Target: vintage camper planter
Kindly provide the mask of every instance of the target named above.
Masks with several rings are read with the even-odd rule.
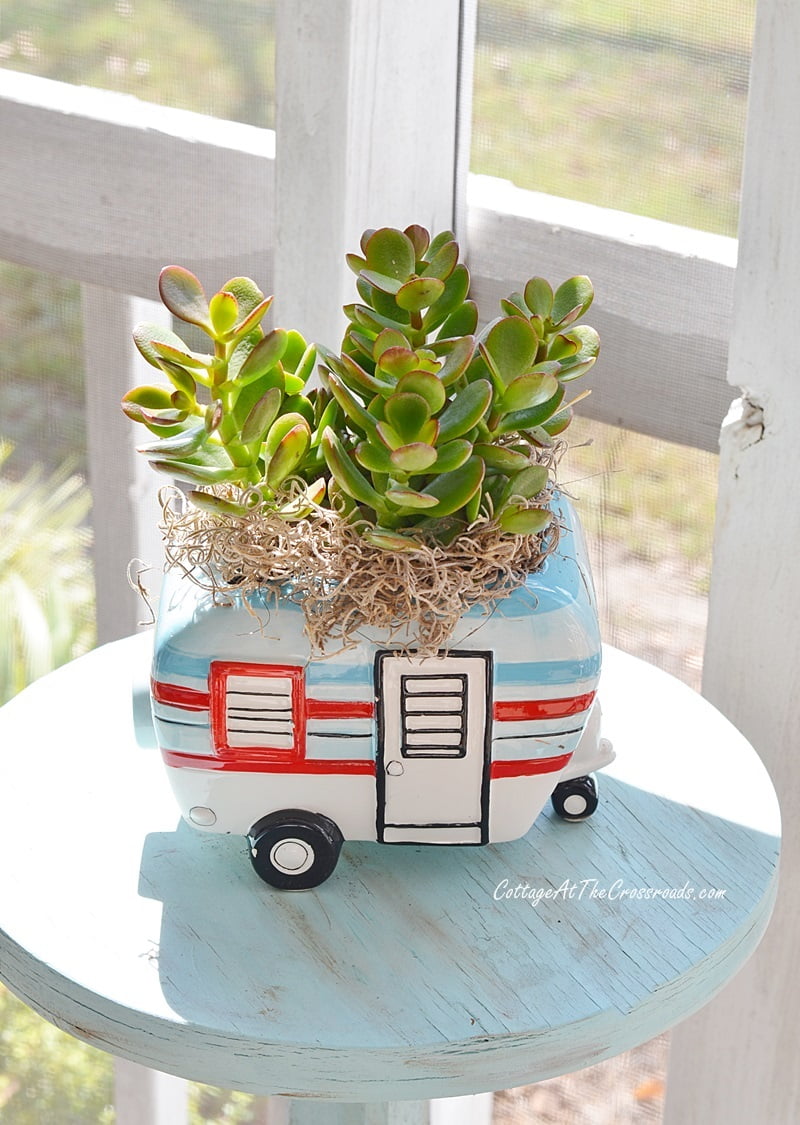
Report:
[[[153,666],[152,693],[155,725],[169,779],[185,820],[206,831],[240,834],[249,837],[253,866],[262,878],[281,889],[315,887],[333,872],[343,840],[375,840],[385,843],[474,845],[515,839],[527,832],[550,797],[559,816],[577,821],[593,813],[598,800],[591,772],[612,760],[611,745],[601,737],[599,704],[600,644],[594,600],[583,543],[570,505],[560,499],[557,510],[564,527],[560,549],[494,610],[477,607],[462,618],[446,653],[421,656],[387,644],[380,634],[362,637],[354,646],[329,656],[311,653],[300,608],[288,599],[271,608],[259,591],[220,605],[213,595],[172,572],[162,595]]]
[[[556,289],[537,276],[502,303],[502,315],[478,333],[476,308],[468,298],[469,278],[449,231],[432,240],[421,226],[365,232],[359,255],[348,256],[361,301],[344,309],[350,322],[339,353],[306,343],[298,333],[260,327],[270,302],[248,278],[234,278],[208,302],[197,278],[177,266],[163,270],[159,290],[168,309],[212,338],[213,352],[194,352],[172,331],[141,325],[133,335],[141,352],[172,384],[135,388],[122,403],[127,414],[155,435],[141,450],[156,469],[193,486],[186,505],[164,501],[164,530],[169,568],[159,607],[152,675],[153,714],[166,769],[184,818],[200,830],[246,835],[255,871],[276,888],[311,888],[330,876],[344,840],[372,840],[387,844],[477,845],[513,839],[527,832],[549,797],[560,817],[577,821],[593,813],[598,800],[592,774],[613,756],[599,729],[600,642],[591,576],[577,516],[555,481],[562,434],[572,415],[566,387],[592,367],[600,347],[594,330],[577,322],[593,300],[588,278],[571,278]]]

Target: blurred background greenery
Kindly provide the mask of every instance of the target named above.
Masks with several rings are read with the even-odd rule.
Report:
[[[533,189],[727,235],[736,234],[754,0],[512,0],[480,0],[475,65],[471,169]],[[7,699],[26,683],[91,646],[94,641],[90,495],[87,488],[80,288],[70,281],[0,261],[0,698]],[[644,653],[696,684],[702,655],[702,607],[709,574],[716,470],[713,454],[578,420],[570,434],[573,447],[562,465],[562,480],[578,499],[590,538],[601,545],[596,557],[608,639]],[[3,0],[0,4],[0,67],[126,93],[155,102],[270,128],[274,120],[274,0]],[[53,1029],[0,987],[0,1120],[8,1125],[106,1125],[114,1120],[111,1059]],[[256,1122],[259,1105],[244,1095],[193,1086],[192,1124]],[[635,593],[657,570],[665,604],[662,617],[650,596]],[[603,368],[601,359],[593,385],[602,393]],[[687,635],[693,614],[699,615],[695,639]]]

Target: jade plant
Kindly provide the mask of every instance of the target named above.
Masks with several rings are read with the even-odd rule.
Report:
[[[156,325],[140,325],[133,336],[141,353],[171,384],[135,388],[122,401],[126,414],[152,432],[154,439],[140,448],[156,470],[196,487],[188,494],[195,506],[235,518],[260,508],[290,521],[333,509],[372,545],[389,550],[412,550],[423,540],[447,544],[480,518],[509,535],[537,535],[552,518],[546,503],[550,472],[547,451],[569,423],[576,398],[566,403],[567,384],[591,369],[600,348],[596,331],[578,322],[590,305],[594,294],[587,277],[573,277],[554,289],[539,276],[501,302],[502,315],[479,330],[477,306],[469,299],[469,275],[450,231],[434,237],[417,225],[364,232],[359,253],[348,256],[360,300],[344,308],[349,323],[339,352],[308,344],[297,332],[260,325],[271,303],[249,278],[233,278],[207,301],[200,282],[187,270],[172,265],[161,272],[161,300],[176,318],[200,329],[214,345],[206,352],[194,351],[176,334]],[[320,384],[309,389],[308,382],[318,361]]]
[[[554,291],[546,280],[536,277],[502,303],[504,314],[477,334],[478,311],[468,296],[469,275],[450,231],[430,240],[427,230],[415,225],[403,231],[388,228],[364,233],[360,254],[347,257],[362,301],[344,308],[349,322],[340,355],[325,354],[324,384],[341,407],[347,423],[343,434],[329,427],[321,439],[332,482],[349,500],[344,509],[366,524],[366,537],[377,546],[400,549],[413,547],[420,531],[450,539],[480,516],[492,517],[507,533],[534,534],[543,531],[551,517],[548,509],[531,504],[548,483],[548,468],[537,454],[570,424],[573,403],[565,405],[566,384],[589,370],[598,355],[599,341],[594,329],[576,323],[592,302],[593,290],[588,277],[573,277]]]
[[[153,468],[177,480],[201,487],[188,493],[195,506],[230,515],[241,515],[264,502],[291,520],[305,515],[325,497],[325,462],[319,446],[324,427],[336,421],[338,409],[325,393],[305,387],[314,368],[317,350],[298,333],[277,328],[265,333],[260,323],[272,303],[249,278],[233,278],[208,301],[199,280],[185,268],[168,266],[160,274],[159,289],[163,303],[176,318],[203,331],[214,347],[208,353],[191,350],[177,334],[157,324],[143,323],[134,330],[134,342],[145,359],[167,377],[171,387],[143,385],[126,394],[121,405],[128,417],[147,426],[156,439],[138,448],[149,459]],[[287,497],[285,485],[290,477],[303,481],[302,493]],[[227,486],[225,496],[207,490],[215,486]],[[231,499],[231,489],[237,489],[239,499]]]

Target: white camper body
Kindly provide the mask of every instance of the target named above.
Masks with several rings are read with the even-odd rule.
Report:
[[[185,820],[202,830],[249,835],[258,874],[278,886],[313,886],[331,873],[343,839],[375,840],[387,843],[474,845],[514,839],[526,833],[551,794],[560,815],[577,820],[592,812],[597,800],[588,774],[610,761],[613,753],[600,733],[600,712],[596,694],[600,671],[600,645],[593,591],[582,540],[571,510],[562,500],[561,520],[565,528],[558,551],[519,589],[487,611],[474,608],[461,621],[446,652],[426,657],[367,634],[356,646],[322,657],[311,655],[299,607],[287,600],[272,605],[256,594],[221,605],[191,581],[167,577],[159,614],[152,679],[153,718],[170,780]],[[336,854],[320,862],[329,844]]]

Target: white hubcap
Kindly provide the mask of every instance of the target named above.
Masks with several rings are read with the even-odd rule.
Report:
[[[271,864],[278,870],[288,875],[298,875],[303,873],[311,867],[314,861],[314,852],[311,846],[305,841],[295,838],[285,838],[273,845],[270,854]]]
[[[564,809],[567,814],[571,816],[579,816],[585,813],[587,806],[587,800],[582,794],[571,794],[565,798],[563,803]]]

